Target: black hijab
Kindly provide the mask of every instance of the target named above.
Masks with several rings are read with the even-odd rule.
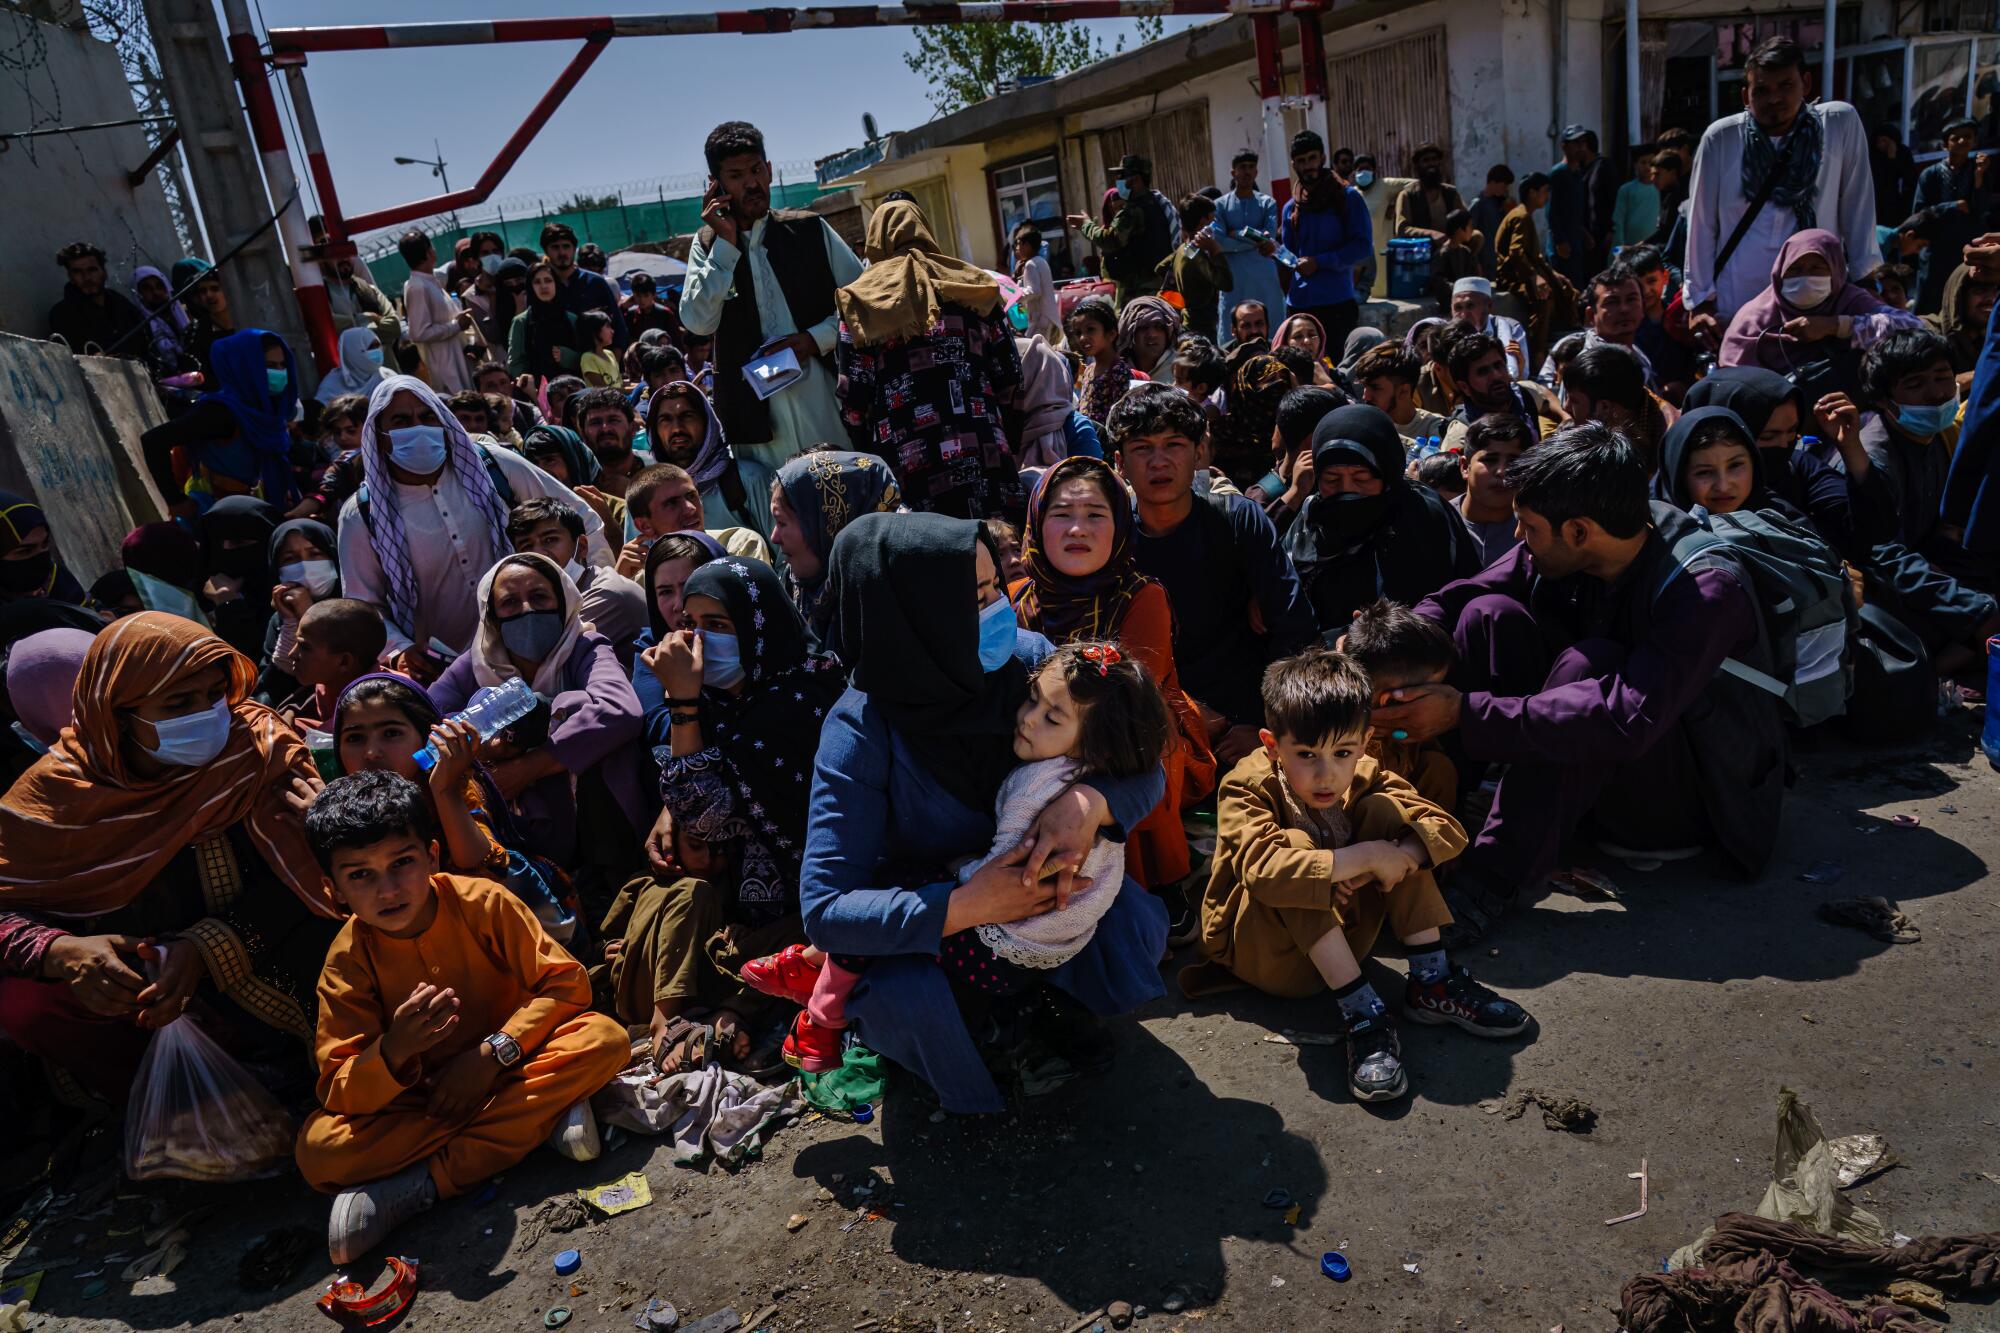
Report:
[[[1018,708],[1027,696],[1027,671],[1016,657],[992,673],[980,665],[975,544],[988,540],[980,523],[933,514],[875,514],[856,517],[836,537],[829,562],[828,592],[835,606],[829,647],[853,669],[853,685],[869,695],[928,775],[966,807],[984,815],[991,811],[1001,783],[1015,763],[1011,742]]]
[[[704,688],[702,711],[705,738],[722,753],[739,796],[739,818],[760,830],[760,839],[779,860],[778,870],[785,882],[766,894],[749,892],[750,900],[795,896],[806,830],[810,789],[819,738],[828,711],[847,686],[838,662],[809,653],[805,625],[789,597],[783,579],[766,563],[750,558],[725,555],[700,566],[687,581],[684,594],[707,596],[724,604],[734,625],[745,678],[737,695]]]
[[[1689,415],[1701,408],[1727,408],[1739,418],[1754,445],[1778,408],[1789,399],[1796,404],[1800,429],[1808,428],[1812,420],[1810,406],[1801,390],[1785,376],[1763,367],[1740,366],[1715,369],[1687,389],[1683,411]],[[1816,459],[1802,465],[1795,460],[1796,451],[1753,449],[1753,461],[1757,469],[1759,498],[1755,507],[1769,507],[1773,501],[1792,517],[1803,517],[1808,509],[1810,474],[1823,469]],[[1663,443],[1661,470],[1656,476],[1655,493],[1664,499],[1681,486],[1661,484],[1670,472]]]
[[[517,258],[504,258],[494,276],[494,291],[492,300],[495,326],[504,331],[510,328],[513,318],[519,311],[526,287],[518,294],[507,286],[509,279],[517,279],[525,283],[529,280],[528,264]]]
[[[1366,404],[1340,407],[1325,415],[1314,430],[1311,455],[1314,478],[1329,465],[1365,465],[1386,484],[1380,495],[1324,497],[1314,493],[1305,501],[1300,520],[1287,531],[1286,546],[1302,578],[1307,578],[1319,564],[1365,543],[1391,517],[1408,486],[1405,474],[1405,446],[1389,415]]]
[[[547,354],[558,347],[579,350],[574,319],[562,303],[560,290],[554,300],[541,301],[535,295],[531,284],[526,294],[527,342],[528,372],[539,381],[555,378],[566,372]]]
[[[245,601],[267,603],[274,580],[271,557],[273,536],[283,517],[275,506],[253,496],[239,495],[218,500],[199,520],[205,574],[220,574],[241,581]],[[224,541],[243,541],[251,544],[225,549]]]
[[[281,564],[279,553],[286,538],[294,532],[302,534],[316,547],[325,553],[326,560],[333,564],[338,573],[339,557],[337,538],[332,528],[320,521],[308,517],[282,522],[273,530],[267,546],[267,561],[274,578]],[[329,596],[340,596],[339,591]]]
[[[1697,406],[1686,412],[1665,435],[1662,444],[1660,465],[1654,479],[1654,494],[1685,511],[1694,506],[1685,473],[1696,432],[1716,422],[1728,422],[1749,447],[1753,480],[1751,492],[1745,499],[1742,509],[1765,509],[1775,507],[1767,485],[1762,451],[1755,446],[1756,432],[1739,413],[1724,405]]]

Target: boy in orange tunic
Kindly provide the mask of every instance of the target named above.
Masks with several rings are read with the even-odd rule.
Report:
[[[329,1223],[329,1253],[335,1265],[353,1262],[434,1201],[459,1194],[520,1161],[543,1140],[573,1160],[591,1160],[601,1149],[588,1099],[628,1062],[627,1034],[613,1019],[589,1011],[592,991],[585,971],[506,888],[487,880],[440,873],[427,802],[418,786],[396,774],[378,771],[354,774],[330,784],[306,813],[307,836],[335,897],[353,913],[330,949],[318,987],[318,1095],[323,1108],[309,1116],[297,1141],[296,1158],[307,1183],[336,1196]]]

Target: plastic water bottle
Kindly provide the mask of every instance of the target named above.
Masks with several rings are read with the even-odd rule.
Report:
[[[465,708],[446,720],[462,720],[471,723],[481,740],[489,739],[533,711],[540,699],[526,681],[517,676],[496,687],[486,687],[476,691]],[[437,761],[438,755],[434,746],[428,743],[412,757],[420,771],[429,772]]]

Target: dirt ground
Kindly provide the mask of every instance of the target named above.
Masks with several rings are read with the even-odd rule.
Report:
[[[1986,865],[2000,850],[2000,784],[1973,743],[1976,715],[1968,711],[1931,744],[1902,752],[1823,745],[1803,753],[1780,850],[1763,882],[1751,886],[1684,865],[1643,874],[1611,866],[1617,901],[1546,896],[1468,960],[1483,979],[1526,1004],[1540,1021],[1527,1039],[1492,1044],[1424,1027],[1404,1030],[1414,1096],[1386,1109],[1360,1107],[1346,1094],[1340,1049],[1269,1043],[1279,1029],[1333,1030],[1331,1002],[1169,998],[1116,1025],[1117,1064],[996,1122],[934,1122],[923,1100],[898,1087],[867,1127],[820,1119],[779,1131],[763,1159],[733,1171],[677,1168],[657,1141],[633,1139],[588,1168],[543,1153],[505,1177],[493,1202],[450,1201],[401,1233],[393,1248],[422,1260],[422,1290],[400,1328],[488,1333],[541,1327],[549,1306],[572,1307],[571,1330],[629,1329],[635,1302],[665,1296],[689,1324],[721,1307],[778,1309],[765,1328],[1061,1331],[1117,1299],[1149,1307],[1142,1329],[1613,1330],[1618,1289],[1728,1210],[1753,1208],[1768,1181],[1779,1088],[1797,1089],[1830,1133],[1883,1132],[1903,1163],[1852,1194],[1906,1234],[2000,1229],[2000,993],[1993,985],[2000,898]],[[288,1224],[323,1234],[326,1203],[294,1181],[175,1194],[171,1207],[222,1199],[226,1207],[197,1226],[189,1261],[171,1277],[84,1292],[100,1255],[132,1243],[105,1235],[143,1222],[147,1200],[122,1198],[108,1217],[41,1227],[43,1254],[82,1257],[49,1275],[35,1308],[44,1329],[327,1328],[312,1301],[330,1277],[322,1246],[273,1294],[239,1290],[238,1259],[261,1234]],[[652,1207],[523,1246],[522,1221],[550,1195],[644,1169],[657,1199]],[[1865,892],[1897,899],[1922,931],[1921,942],[1894,946],[1814,918],[1819,901]],[[1600,1114],[1594,1133],[1569,1134],[1483,1112],[1478,1103],[1526,1086],[1586,1098]],[[2000,1306],[1954,1304],[1952,1330],[2000,1330]],[[1641,1159],[1651,1173],[1648,1215],[1612,1228],[1603,1219],[1635,1208]],[[1353,1280],[1337,1285],[1319,1274],[1320,1254],[1338,1247],[1350,1258]],[[584,1254],[577,1278],[558,1282],[550,1258],[572,1245]],[[1832,887],[1798,879],[1817,860],[1844,867]],[[1278,1187],[1301,1204],[1295,1224],[1263,1202]],[[1379,968],[1378,986],[1401,985],[1398,964]],[[881,1214],[843,1233],[861,1203]]]

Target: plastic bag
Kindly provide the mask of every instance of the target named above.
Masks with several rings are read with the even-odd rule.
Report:
[[[129,1179],[177,1178],[215,1182],[239,1181],[274,1174],[291,1163],[296,1128],[280,1104],[189,1017],[184,1014],[155,1033],[141,1061],[126,1110],[125,1172]]]

